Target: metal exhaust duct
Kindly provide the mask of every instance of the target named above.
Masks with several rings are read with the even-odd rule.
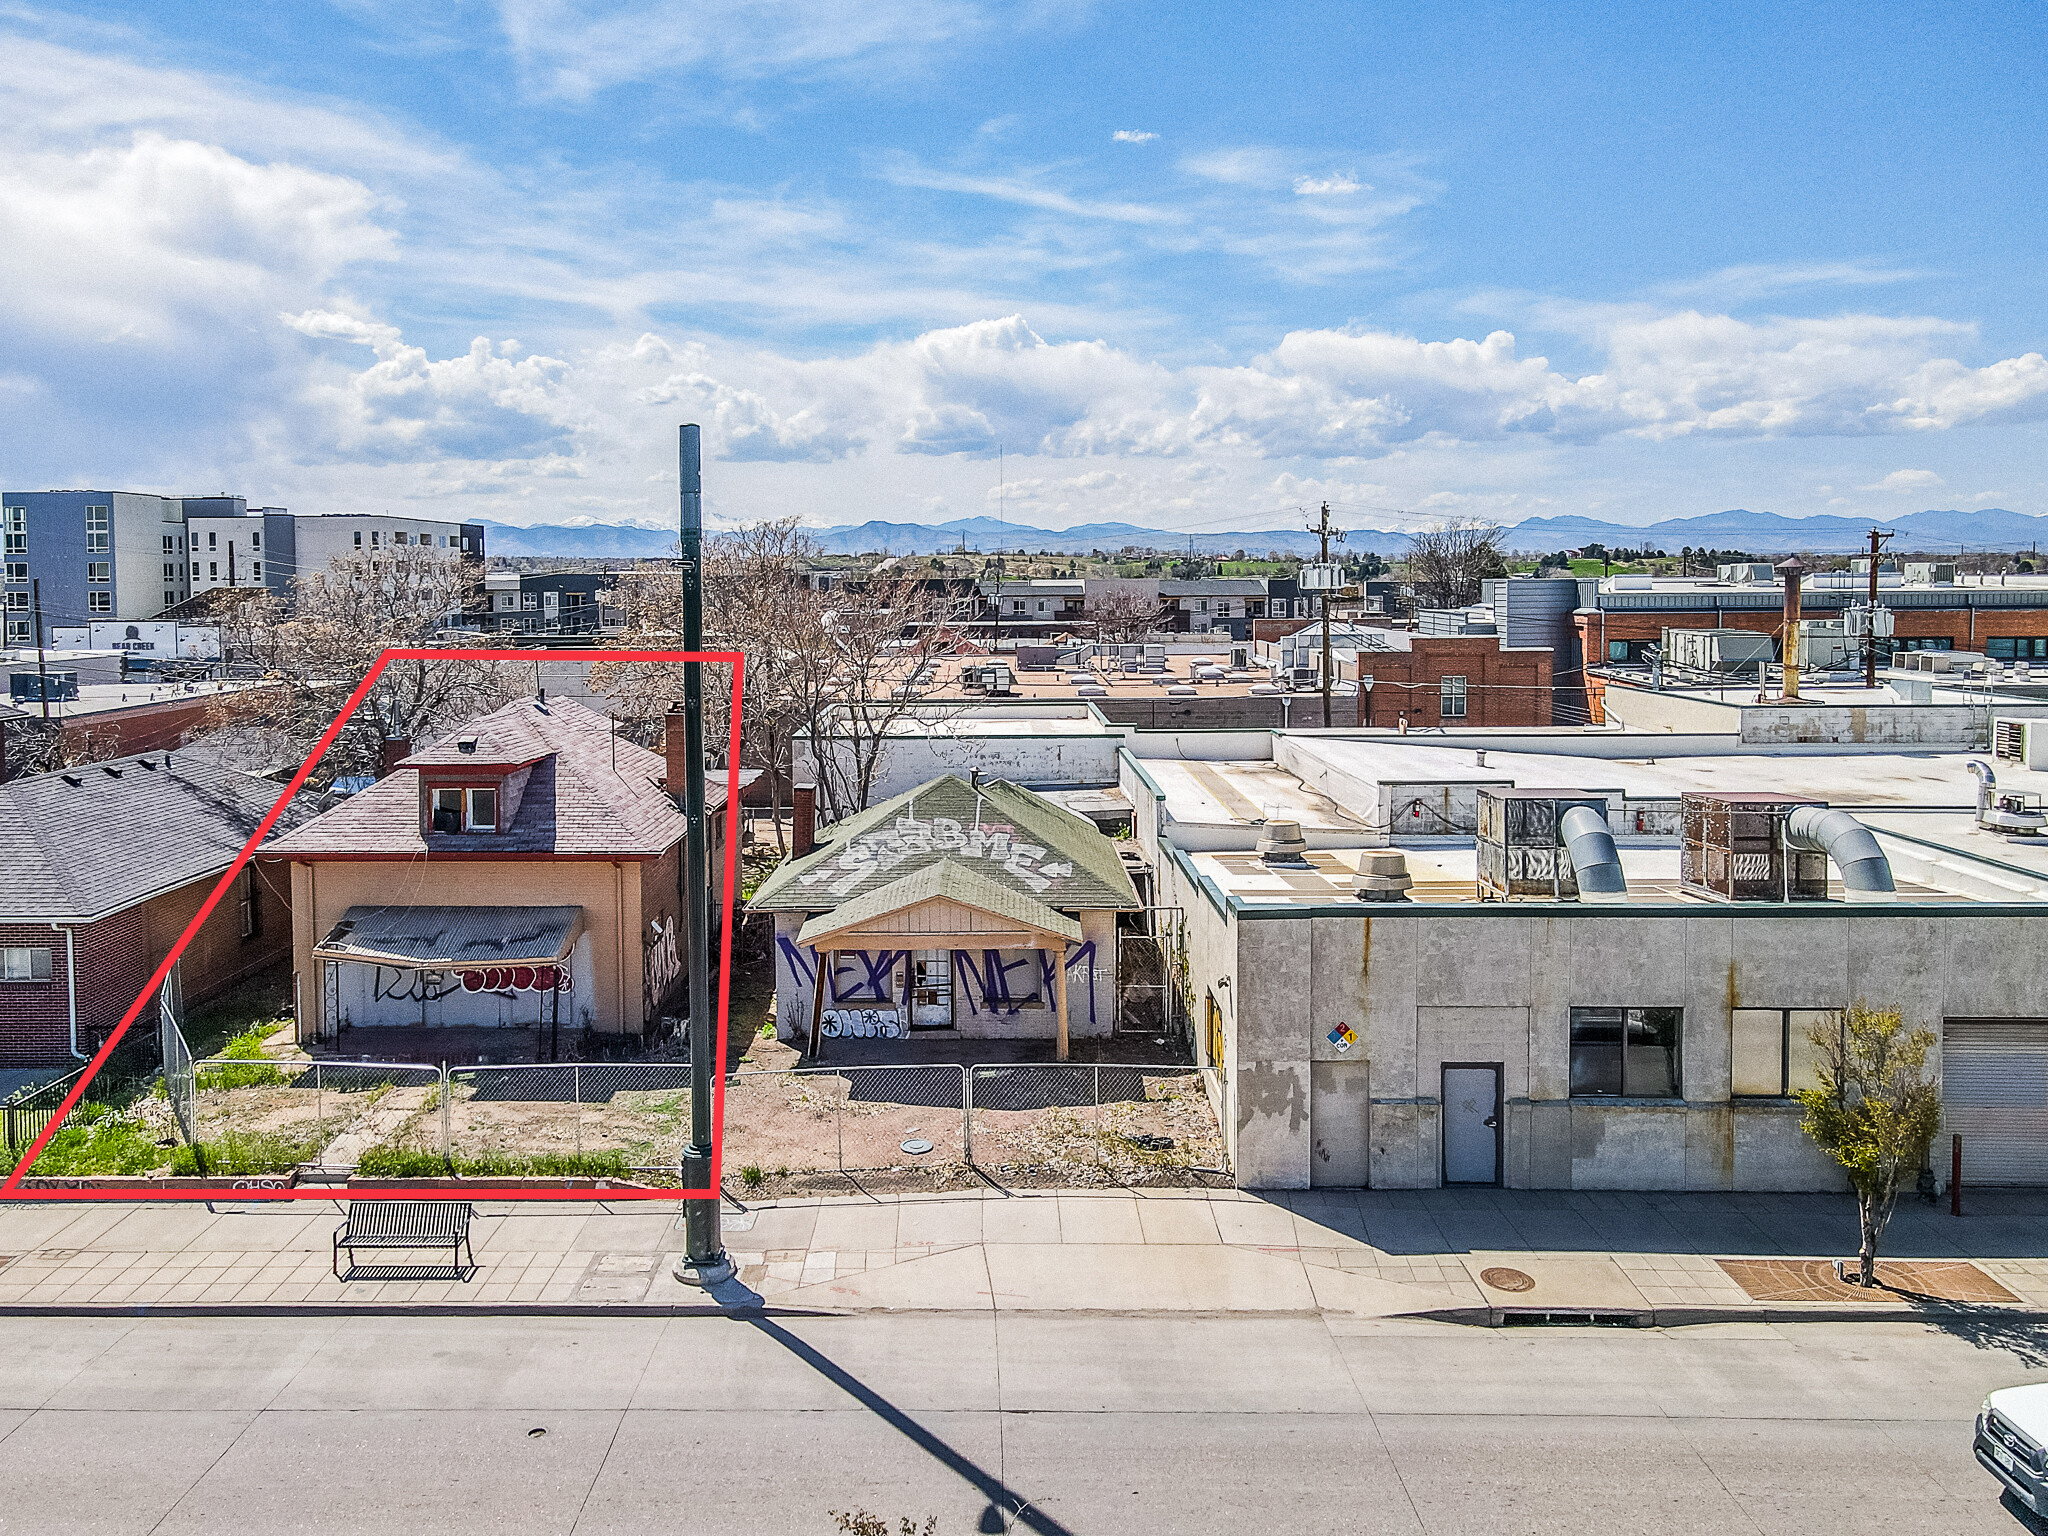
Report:
[[[1565,812],[1559,823],[1559,839],[1569,851],[1581,901],[1614,904],[1626,901],[1627,887],[1619,853],[1604,817],[1586,806],[1575,806]]]
[[[1825,853],[1836,866],[1844,886],[1846,899],[1851,902],[1888,902],[1896,899],[1895,886],[1889,864],[1874,835],[1848,811],[1810,805],[1795,807],[1787,817],[1784,834],[1787,845],[1800,851]]]

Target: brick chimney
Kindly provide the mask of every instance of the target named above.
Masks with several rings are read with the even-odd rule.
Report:
[[[793,786],[792,845],[792,856],[801,857],[812,852],[816,845],[816,786],[811,784],[797,784]]]
[[[672,796],[680,797],[685,793],[687,756],[686,749],[686,712],[682,704],[672,704],[665,718],[664,750],[666,761],[666,788]]]
[[[390,776],[411,753],[411,741],[405,738],[385,737],[380,742],[377,778]]]

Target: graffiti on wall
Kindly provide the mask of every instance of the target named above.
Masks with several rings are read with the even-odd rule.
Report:
[[[511,966],[455,971],[424,970],[381,966],[372,967],[371,991],[373,1001],[434,1002],[463,993],[487,993],[509,998],[517,991],[571,991],[572,985],[567,966]]]
[[[1055,956],[1049,951],[954,950],[951,955],[956,988],[971,1013],[1014,1016],[1025,1008],[1050,1007],[1055,990]],[[862,951],[835,951],[829,1003],[891,1003],[896,964],[911,955],[909,950]],[[1070,1007],[1077,1018],[1084,997],[1088,1022],[1095,1023],[1098,1017],[1095,981],[1096,943],[1090,940],[1067,952],[1066,964],[1070,985]],[[777,935],[777,943],[788,973],[806,988],[816,985],[816,951],[802,946],[786,935]]]
[[[1055,880],[1074,874],[1074,866],[1069,862],[1038,863],[1050,850],[1017,837],[1014,825],[985,823],[967,826],[950,817],[916,818],[913,810],[886,826],[851,839],[836,857],[800,877],[801,885],[822,885],[835,896],[845,897],[874,874],[889,872],[913,856],[936,852],[997,865],[1035,893],[1044,893]]]
[[[644,996],[644,1018],[653,1019],[681,970],[675,918],[671,915],[654,924],[656,935],[645,947],[643,962]]]

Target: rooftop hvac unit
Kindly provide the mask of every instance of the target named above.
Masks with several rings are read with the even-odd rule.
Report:
[[[1663,630],[1662,655],[1667,663],[1681,668],[1702,672],[1755,675],[1759,665],[1775,663],[1774,643],[1770,634],[1738,629],[1685,629],[1668,627]]]
[[[1827,854],[1790,848],[1785,835],[1786,820],[1800,806],[1824,806],[1826,802],[1790,795],[1763,793],[1728,795],[1687,793],[1681,799],[1682,830],[1681,883],[1687,891],[1725,901],[1825,900],[1829,891]]]
[[[1476,848],[1479,890],[1481,900],[1544,899],[1577,899],[1580,893],[1576,869],[1564,839],[1562,824],[1567,813],[1575,808],[1586,807],[1605,823],[1607,804],[1605,797],[1561,790],[1482,787],[1477,792]]]
[[[1994,721],[1993,750],[1995,758],[2033,770],[2048,770],[2048,720],[2000,718]]]

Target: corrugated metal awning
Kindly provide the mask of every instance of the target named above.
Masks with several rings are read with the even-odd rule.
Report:
[[[391,907],[352,906],[313,951],[316,958],[420,969],[455,969],[523,964],[553,964],[564,960],[582,929],[582,908],[569,906]]]

